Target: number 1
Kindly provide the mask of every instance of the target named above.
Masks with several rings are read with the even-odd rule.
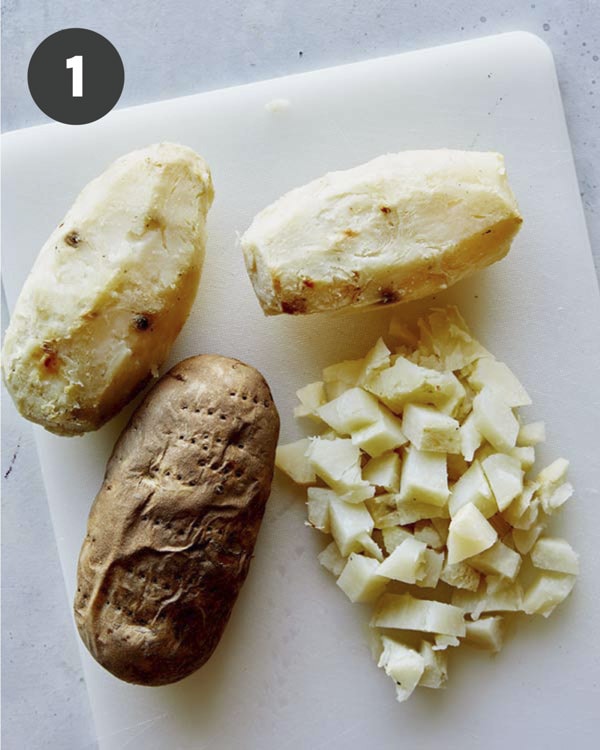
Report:
[[[72,97],[83,97],[83,59],[82,55],[77,55],[70,58],[66,59],[66,68],[73,70],[72,79]]]

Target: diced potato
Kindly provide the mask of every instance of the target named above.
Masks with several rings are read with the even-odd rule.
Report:
[[[397,501],[396,510],[393,517],[398,520],[395,522],[403,526],[417,522],[424,519],[445,518],[449,517],[448,509],[446,505],[442,506],[411,500],[413,499],[402,500],[400,495],[396,495]]]
[[[453,417],[464,417],[471,409],[470,405],[465,411],[465,405],[468,399],[466,389],[456,376],[451,372],[442,372],[446,379],[443,386],[445,398],[438,403],[434,404],[439,410]]]
[[[527,471],[534,465],[536,457],[535,452],[535,448],[532,446],[516,446],[510,450],[508,454],[519,462],[523,471]]]
[[[381,407],[376,398],[359,387],[354,387],[344,391],[341,395],[317,409],[317,415],[340,435],[348,435],[352,432],[373,422],[379,418]]]
[[[396,494],[381,494],[368,499],[365,503],[373,519],[376,528],[382,529],[399,525],[401,521],[392,519],[395,513],[397,518],[396,507]]]
[[[352,504],[332,497],[329,507],[331,533],[342,555],[347,558],[353,550],[358,552],[361,548],[360,535],[366,532],[369,536],[374,527],[373,520],[364,504]]]
[[[461,448],[459,429],[459,422],[451,417],[431,407],[417,404],[406,404],[403,414],[402,429],[405,435],[416,448],[423,451],[430,451],[446,453],[459,453]]]
[[[419,325],[422,343],[427,336],[429,346],[442,361],[445,369],[457,371],[483,356],[490,356],[489,352],[472,336],[466,323],[455,306],[449,306],[443,309],[437,309],[428,316],[427,322],[420,320]]]
[[[442,652],[446,651],[450,647],[458,647],[460,644],[460,640],[455,636],[444,635],[436,634],[434,640],[434,644],[432,648],[436,652]]]
[[[566,481],[569,463],[565,458],[559,458],[540,472],[536,479],[540,486],[536,494],[539,498],[544,512],[551,513],[561,507],[573,494],[573,486]]]
[[[413,538],[411,532],[398,526],[394,527],[382,529],[382,535],[385,548],[387,553],[391,555],[394,551],[404,540]]]
[[[513,529],[512,534],[513,541],[517,550],[523,555],[528,554],[531,550],[540,536],[545,527],[546,523],[537,523],[527,530]]]
[[[472,372],[468,379],[469,384],[478,391],[486,387],[496,392],[509,407],[516,407],[530,405],[532,401],[524,388],[513,373],[505,364],[494,359],[485,357],[478,359]]]
[[[522,491],[503,512],[503,516],[507,522],[513,526],[517,524],[527,510],[530,508],[535,491],[540,487],[536,482],[526,481]]]
[[[415,330],[401,318],[396,316],[391,319],[389,327],[389,335],[397,340],[402,344],[406,345],[412,349],[416,348],[418,344],[418,336]]]
[[[352,442],[372,457],[376,457],[386,452],[402,446],[407,440],[402,430],[401,421],[383,406],[379,405],[380,412],[376,421],[352,432]]]
[[[397,453],[392,451],[380,455],[371,459],[363,469],[362,474],[363,479],[367,481],[372,485],[377,487],[381,487],[389,492],[394,493],[399,492],[400,482],[400,458]]]
[[[400,496],[401,500],[421,501],[430,505],[445,506],[449,493],[447,481],[446,458],[444,454],[417,450],[413,445],[407,449],[402,468]]]
[[[450,520],[449,518],[443,518],[431,517],[431,523],[436,530],[442,540],[444,545],[446,544],[449,528]]]
[[[309,438],[304,438],[293,443],[284,445],[279,445],[276,450],[276,454],[275,463],[276,467],[285,472],[292,480],[298,484],[311,484],[316,482],[316,475],[306,455],[310,442]]]
[[[466,621],[466,641],[477,647],[489,650],[495,653],[500,651],[502,647],[504,638],[504,619],[501,615],[493,616],[483,617],[476,621],[472,622]]]
[[[477,427],[474,414],[471,412],[464,421],[460,428],[461,451],[466,461],[471,462],[477,450],[482,445],[483,437]]]
[[[323,380],[326,384],[332,382],[338,381],[344,384],[348,387],[352,387],[356,385],[364,366],[364,359],[348,360],[328,366],[323,371]]]
[[[371,622],[371,626],[405,630],[412,630],[464,637],[465,633],[465,626],[463,612],[460,608],[450,605],[435,601],[417,599],[408,594],[384,594],[377,604]]]
[[[425,572],[422,578],[416,581],[416,585],[423,588],[435,588],[439,581],[444,561],[444,556],[443,552],[437,552],[427,547],[424,553],[425,563]]]
[[[448,549],[448,562],[451,564],[459,562],[480,553],[492,546],[497,541],[497,533],[474,504],[469,503],[460,509],[451,521],[447,543]]]
[[[336,583],[352,602],[371,602],[378,598],[383,592],[389,579],[378,576],[377,570],[379,566],[377,560],[356,553],[352,553]]]
[[[579,575],[579,559],[577,554],[566,540],[558,538],[548,537],[544,537],[539,539],[531,550],[531,560],[534,566],[538,568],[559,573],[575,575]]]
[[[379,562],[383,561],[384,557],[381,549],[374,539],[366,532],[361,532],[357,538],[357,544],[360,545],[360,550],[369,556],[374,558]]]
[[[464,562],[460,562],[452,564],[446,562],[440,574],[440,579],[449,585],[453,587],[475,592],[478,590],[481,578],[480,574]]]
[[[330,499],[335,496],[335,491],[317,487],[308,487],[307,494],[308,523],[316,529],[324,533],[330,533],[329,510]]]
[[[419,686],[436,689],[443,687],[447,680],[447,658],[445,653],[439,650],[435,650],[428,641],[423,641],[419,652],[423,658],[424,662],[424,670],[419,682]]]
[[[402,702],[409,698],[423,676],[425,665],[424,658],[420,653],[401,644],[386,636],[382,636],[383,651],[378,663],[378,667],[383,667],[387,675],[391,677],[396,683],[396,694],[398,702]]]
[[[413,584],[424,576],[426,571],[425,567],[426,563],[425,552],[427,548],[425,544],[417,540],[413,537],[408,537],[402,541],[380,565],[377,572],[381,576],[391,579]]]
[[[473,404],[473,413],[476,427],[484,438],[498,451],[502,452],[507,451],[514,447],[519,429],[519,424],[512,410],[497,393],[488,387],[484,387],[475,398]]]
[[[334,400],[340,396],[350,388],[351,386],[346,383],[342,381],[336,380],[324,382],[325,391],[326,395],[326,401],[330,401]]]
[[[538,614],[548,617],[560,603],[566,599],[572,590],[576,581],[576,576],[544,571],[543,573],[539,573],[525,593],[522,608],[526,614]]]
[[[365,357],[363,367],[359,376],[358,382],[363,383],[371,376],[377,373],[377,372],[390,366],[390,357],[391,353],[381,337]]]
[[[296,395],[300,401],[300,405],[296,406],[294,410],[294,417],[316,417],[317,409],[325,403],[326,397],[324,384],[321,380],[307,385],[297,391]]]
[[[466,590],[454,589],[451,600],[452,604],[470,614],[473,620],[478,620],[481,614],[487,612],[519,611],[523,604],[523,593],[522,588],[518,582],[512,582],[508,586],[494,591],[473,592]]]
[[[367,379],[364,385],[366,389],[375,395],[395,413],[400,413],[406,403],[426,403],[440,407],[457,398],[457,382],[464,393],[464,389],[452,374],[421,367],[404,357],[399,356],[392,366],[376,373]]]
[[[494,545],[483,552],[470,558],[469,559],[469,565],[481,572],[485,574],[497,575],[512,580],[516,578],[521,566],[521,556],[509,547],[498,540]]]
[[[444,546],[445,542],[440,535],[437,529],[432,525],[431,521],[425,520],[416,522],[413,533],[415,538],[424,543],[433,549],[440,549]]]
[[[361,472],[360,450],[348,439],[325,440],[318,438],[313,438],[309,443],[306,453],[309,462],[316,474],[331,487],[341,493],[347,493],[362,488],[371,490],[370,485],[362,479]]]
[[[545,423],[542,421],[521,425],[517,438],[517,446],[534,446],[546,441]]]
[[[482,461],[482,467],[495,498],[499,510],[504,511],[523,490],[523,471],[518,460],[508,455],[501,453],[495,453]]]
[[[333,574],[336,578],[340,575],[346,564],[346,560],[340,553],[336,543],[332,541],[318,556],[318,560],[323,567]]]
[[[456,516],[460,509],[471,503],[478,508],[484,517],[488,518],[497,512],[498,508],[490,487],[479,462],[475,460],[470,467],[454,485],[451,492],[448,505],[451,517]]]

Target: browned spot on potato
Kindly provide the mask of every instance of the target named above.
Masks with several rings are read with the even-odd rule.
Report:
[[[274,275],[272,279],[274,291],[278,294],[281,293],[282,286],[279,277],[275,276]]]
[[[356,231],[351,229],[347,229],[343,232],[346,236],[351,237],[355,237],[359,236],[359,232]]]
[[[78,246],[81,242],[81,238],[78,232],[74,230],[70,232],[66,235],[64,239],[65,243],[74,248]]]
[[[162,224],[159,219],[149,216],[146,217],[144,226],[147,231],[160,230],[162,229]]]
[[[87,321],[96,319],[98,317],[99,313],[96,311],[91,310],[85,313],[81,316],[82,320],[86,320]]]
[[[389,214],[391,212],[391,208],[387,206],[381,206],[380,209],[381,212],[385,214]]]
[[[41,368],[44,374],[49,375],[56,375],[60,371],[61,361],[56,346],[51,342],[45,341],[39,349],[39,357]]]
[[[313,280],[308,278],[304,278],[302,283],[305,287],[310,288],[314,288],[315,284]]]
[[[136,330],[142,332],[151,329],[153,320],[151,315],[147,313],[143,313],[141,314],[137,314],[134,318],[133,325]]]
[[[305,313],[307,308],[306,299],[303,297],[295,297],[287,301],[285,300],[281,302],[281,308],[284,313],[293,315]]]
[[[391,288],[384,288],[380,290],[380,304],[386,305],[387,304],[391,304],[400,301],[402,295],[399,291],[394,289],[390,287]]]

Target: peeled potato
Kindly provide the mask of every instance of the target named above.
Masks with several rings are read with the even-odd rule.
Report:
[[[367,163],[345,171],[334,172],[290,192],[259,213],[241,239],[247,269],[262,308],[267,315],[311,313],[348,307],[366,307],[414,300],[444,289],[466,276],[505,257],[522,222],[514,196],[508,184],[503,157],[498,153],[433,150],[405,152],[381,156]]]
[[[84,188],[61,223],[45,243],[19,296],[6,336],[3,351],[3,372],[6,385],[22,415],[57,434],[74,435],[98,428],[122,408],[158,370],[167,357],[172,344],[186,320],[197,291],[204,256],[206,215],[214,198],[210,170],[202,158],[189,148],[171,144],[159,144],[124,155]]]

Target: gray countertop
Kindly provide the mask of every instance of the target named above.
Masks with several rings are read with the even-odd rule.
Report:
[[[231,0],[227,3],[185,0],[88,3],[4,0],[2,10],[2,130],[20,128],[48,121],[32,101],[26,86],[27,66],[34,49],[47,36],[58,29],[79,26],[94,29],[109,38],[121,53],[127,75],[120,107],[506,31],[521,29],[536,33],[548,43],[554,53],[597,270],[600,266],[598,94],[600,77],[600,14],[596,0],[486,0],[449,0],[445,3],[384,0],[303,0]],[[95,747],[94,732],[73,629],[30,425],[18,417],[4,390],[2,434],[2,739],[6,748],[78,750]],[[4,329],[7,318],[3,297]]]

